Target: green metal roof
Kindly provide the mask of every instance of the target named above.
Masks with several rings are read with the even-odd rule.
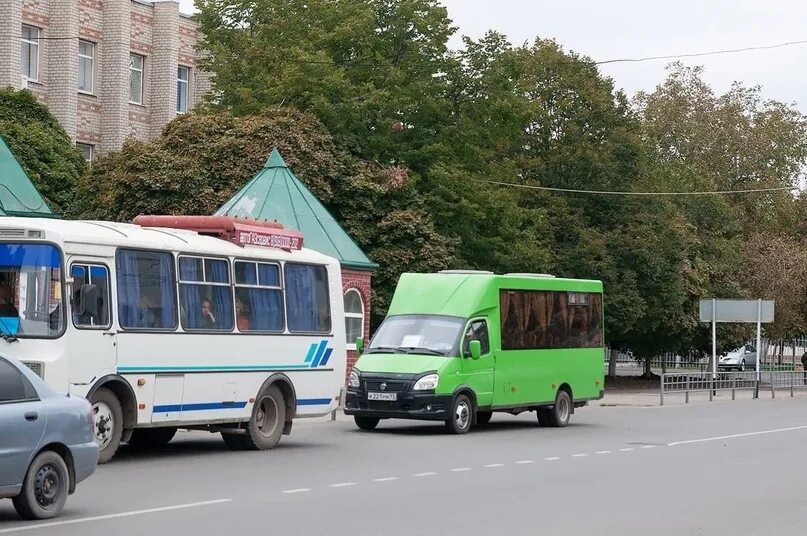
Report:
[[[339,224],[336,220],[311,192],[289,169],[277,149],[274,148],[262,170],[243,187],[237,194],[218,210],[214,215],[241,217],[280,222],[286,227],[298,230],[303,234],[305,247],[333,257],[339,260],[343,266],[369,270],[374,270],[378,266],[370,260]]]
[[[59,216],[52,212],[6,144],[0,136],[0,216],[16,216],[57,218]]]

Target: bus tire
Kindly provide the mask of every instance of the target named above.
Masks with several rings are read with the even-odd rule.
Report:
[[[367,431],[371,431],[375,429],[381,420],[378,418],[356,415],[354,415],[354,421],[356,425],[359,429]]]
[[[95,440],[99,447],[99,465],[109,462],[115,454],[120,446],[123,430],[123,414],[120,402],[114,393],[106,387],[102,387],[93,393],[90,399],[93,415],[93,429]]]
[[[559,390],[556,396],[554,405],[548,409],[548,418],[549,426],[554,427],[565,427],[568,423],[570,419],[573,407],[571,397],[567,391],[563,390]]]
[[[480,425],[485,425],[489,423],[492,417],[492,412],[488,411],[477,411],[476,416],[476,423]]]
[[[259,393],[254,405],[252,415],[243,434],[222,434],[225,442],[230,448],[241,450],[266,450],[274,448],[279,442],[285,425],[286,405],[281,390],[275,385],[271,385]]]
[[[446,427],[447,431],[453,434],[464,434],[470,431],[474,409],[470,398],[464,394],[459,394],[454,399],[451,412],[446,422]]]
[[[143,450],[160,448],[168,444],[173,438],[177,432],[177,428],[171,427],[157,428],[135,429],[128,443],[130,447]]]

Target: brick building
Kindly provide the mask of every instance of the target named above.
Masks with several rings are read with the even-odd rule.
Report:
[[[345,324],[348,346],[346,374],[349,374],[358,357],[356,352],[355,341],[358,336],[369,338],[369,327],[372,272],[378,267],[364,253],[320,202],[289,169],[278,151],[274,149],[264,166],[235,196],[217,211],[215,215],[241,217],[281,222],[284,227],[298,230],[303,233],[305,247],[333,257],[340,261],[345,309]]]
[[[3,7],[0,20],[0,87],[28,88],[46,105],[87,157],[120,148],[127,137],[146,140],[157,136],[170,120],[190,109],[210,88],[210,76],[198,69],[197,24],[189,16],[181,14],[176,1],[106,0],[0,0]]]

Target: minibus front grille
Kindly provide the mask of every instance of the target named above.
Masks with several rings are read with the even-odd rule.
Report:
[[[371,380],[365,381],[365,390],[379,392],[401,392],[407,389],[409,382],[395,381],[388,381],[378,379],[380,380]]]

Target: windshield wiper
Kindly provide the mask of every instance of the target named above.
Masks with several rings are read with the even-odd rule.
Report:
[[[375,346],[377,347],[372,347],[368,349],[366,353],[390,353],[388,352],[396,353],[400,353],[403,351],[401,348],[392,346]]]
[[[403,347],[400,349],[405,351],[405,353],[424,354],[430,355],[445,356],[445,352],[438,351],[430,348],[422,347]]]

